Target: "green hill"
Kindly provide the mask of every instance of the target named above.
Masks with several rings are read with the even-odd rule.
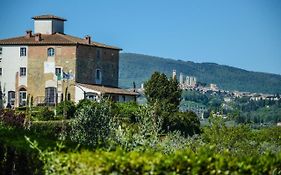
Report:
[[[138,88],[140,84],[150,78],[151,74],[156,71],[164,72],[166,75],[171,76],[173,69],[177,69],[177,77],[181,71],[185,76],[189,75],[197,77],[197,81],[207,83],[213,83],[217,84],[220,88],[227,90],[235,90],[252,92],[275,93],[281,93],[281,75],[257,72],[248,71],[241,69],[233,67],[211,63],[196,63],[189,61],[176,60],[157,57],[139,54],[129,53],[121,53],[119,67],[120,65],[119,80],[119,86],[124,88],[133,87],[132,82],[135,81]]]

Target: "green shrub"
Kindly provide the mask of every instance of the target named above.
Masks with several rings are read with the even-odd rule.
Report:
[[[224,150],[220,153],[215,153],[213,145],[199,148],[196,153],[189,149],[178,151],[172,154],[164,154],[159,152],[149,151],[144,152],[132,151],[128,152],[118,149],[116,151],[110,152],[99,150],[93,152],[87,151],[63,153],[61,152],[45,153],[45,158],[43,158],[45,174],[77,174],[81,175],[86,174],[180,174],[243,174],[268,174],[279,173],[281,170],[280,163],[281,165],[281,153],[277,154],[266,153],[260,156],[248,157],[243,156],[239,157],[233,156],[229,154],[228,150]]]
[[[147,106],[140,106],[138,110],[135,112],[136,122],[132,124],[125,123],[121,121],[117,116],[111,122],[111,144],[117,147],[121,147],[126,150],[141,150],[152,149],[157,150],[159,146],[160,140],[162,122],[162,118],[157,115],[155,111],[155,106],[151,106],[145,105]]]
[[[204,127],[201,136],[202,142],[209,144],[216,145],[216,151],[219,152],[224,149],[228,149],[232,154],[237,155],[242,155],[250,157],[256,155],[264,154],[268,150],[274,153],[281,152],[281,138],[280,134],[281,132],[281,128],[279,127],[261,128],[263,129],[255,130],[251,129],[249,125],[227,126],[225,124],[220,118],[211,118],[210,122],[210,126]]]
[[[38,120],[43,121],[54,120],[54,112],[50,109],[47,107],[37,107],[32,110],[31,111],[31,115],[32,119],[38,121]]]
[[[74,116],[76,109],[75,105],[73,101],[64,101],[60,103],[56,106],[56,111],[57,115],[59,115],[63,116],[64,114],[64,109],[65,111],[67,120],[68,119],[74,118]]]
[[[127,102],[125,103],[116,103],[116,107],[114,111],[115,115],[116,115],[125,120],[129,122],[130,123],[135,123],[136,121],[136,114],[138,110],[139,106],[138,107],[137,103],[133,102]]]
[[[31,124],[30,129],[29,127],[30,132],[43,136],[45,136],[53,138],[57,138],[63,134],[69,132],[70,128],[69,123],[71,122],[68,120],[63,120],[59,121],[33,121]]]
[[[73,119],[71,123],[71,128],[70,137],[72,141],[77,142],[82,144],[95,146],[100,144],[104,144],[107,140],[110,133],[110,123],[109,123],[111,116],[112,118],[111,106],[110,102],[102,100],[101,102],[97,103],[98,102],[93,102],[89,104],[87,104],[79,108],[75,115],[74,121]]]
[[[180,131],[185,137],[194,135],[195,134],[199,134],[200,132],[200,121],[196,114],[193,112],[178,112],[166,119],[164,125],[167,126],[168,131]]]
[[[88,99],[83,99],[79,101],[76,107],[77,110],[84,107],[84,106],[89,105],[93,103],[94,102]]]

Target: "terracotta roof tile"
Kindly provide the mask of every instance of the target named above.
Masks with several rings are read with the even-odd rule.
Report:
[[[35,35],[33,35],[30,37],[28,37],[24,36],[11,38],[0,40],[0,45],[76,45],[78,44],[87,45],[99,47],[114,49],[118,50],[122,50],[123,49],[113,46],[111,46],[104,44],[96,42],[91,42],[91,44],[88,44],[86,40],[84,39],[69,35],[65,34],[57,33],[53,34],[41,34],[41,40],[39,41],[35,41]]]
[[[55,19],[63,21],[68,21],[66,19],[56,16],[48,14],[47,15],[43,15],[37,16],[32,17],[32,19]]]
[[[104,94],[112,94],[125,95],[136,96],[139,94],[135,92],[134,92],[119,88],[111,87],[104,86],[98,85],[87,84],[77,83],[78,86],[80,86],[100,92]]]

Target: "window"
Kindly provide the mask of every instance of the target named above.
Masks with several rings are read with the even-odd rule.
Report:
[[[100,78],[100,70],[98,68],[96,71],[96,79],[99,80]]]
[[[55,55],[55,51],[54,48],[48,48],[48,56],[54,56]]]
[[[96,55],[99,60],[100,57],[100,49],[97,49],[96,51]]]
[[[20,50],[20,56],[26,56],[26,48],[25,47],[21,47]]]
[[[0,47],[0,55],[2,55],[2,47]]]
[[[26,67],[20,67],[20,76],[26,76]]]
[[[57,75],[61,75],[62,71],[62,69],[60,68],[56,68],[55,71],[56,76]]]
[[[19,92],[19,106],[26,106],[27,95],[26,94],[26,90],[27,89],[21,88]]]
[[[45,88],[45,100],[46,104],[55,104],[56,98],[56,91],[57,91],[55,87],[47,87],[49,88]]]
[[[15,104],[15,91],[8,91],[8,104],[12,106],[16,105]]]
[[[62,78],[62,68],[55,68],[55,75],[57,76],[57,80],[61,80]]]
[[[102,70],[98,69],[96,71],[96,82],[97,84],[101,84],[102,76],[101,71]]]
[[[2,68],[0,68],[0,76],[2,76]]]
[[[89,92],[87,93],[86,94],[86,99],[93,100],[93,101],[97,101],[98,99],[98,95],[95,93]]]

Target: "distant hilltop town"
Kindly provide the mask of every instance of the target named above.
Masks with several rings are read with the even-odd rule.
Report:
[[[218,85],[214,83],[207,84],[198,82],[196,77],[194,76],[189,75],[185,75],[182,73],[180,73],[179,78],[179,85],[182,90],[192,90],[197,91],[203,94],[207,94],[214,95],[219,94],[224,96],[224,100],[225,102],[229,102],[236,98],[248,97],[251,100],[257,101],[262,100],[266,100],[277,101],[281,99],[279,94],[274,94],[256,93],[246,92],[236,91],[238,90],[231,91],[220,89]],[[172,78],[177,79],[177,71],[174,69],[172,73]],[[137,91],[141,93],[144,89],[144,85],[142,84],[141,83],[141,88],[137,90]]]
[[[179,86],[184,90],[195,90],[205,94],[205,93],[214,94],[214,95],[219,93],[225,96],[224,100],[227,101],[225,102],[231,101],[232,98],[236,98],[249,97],[251,101],[252,100],[256,101],[261,100],[269,100],[276,101],[280,99],[280,95],[278,94],[274,94],[254,93],[247,92],[233,91],[229,91],[221,89],[217,86],[217,84],[212,83],[208,84],[210,85],[204,86],[200,83],[197,83],[197,78],[194,76],[186,76],[182,73],[180,73],[179,78]],[[176,70],[173,70],[172,77],[174,78],[178,77],[176,75]],[[185,80],[184,78],[185,76]]]

